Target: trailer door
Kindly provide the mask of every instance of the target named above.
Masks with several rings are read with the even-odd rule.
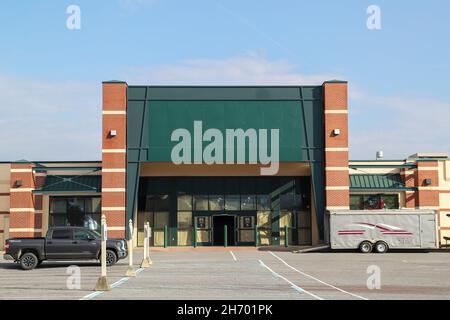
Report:
[[[437,246],[436,231],[436,215],[434,214],[424,214],[420,215],[420,229],[421,247],[424,248],[436,248]]]

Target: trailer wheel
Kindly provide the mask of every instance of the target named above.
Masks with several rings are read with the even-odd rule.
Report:
[[[373,249],[372,243],[369,241],[364,241],[360,244],[359,248],[362,253],[368,253],[372,252],[372,247]]]
[[[383,241],[380,241],[375,244],[375,249],[377,253],[386,253],[388,251],[388,247],[387,243]]]

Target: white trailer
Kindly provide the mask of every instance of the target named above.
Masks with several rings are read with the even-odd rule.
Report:
[[[327,225],[329,232],[329,241],[331,249],[358,249],[364,253],[372,252],[373,248],[376,252],[383,253],[390,249],[431,249],[438,248],[436,211],[432,210],[402,209],[397,210],[356,210],[334,211],[329,212],[328,217]]]

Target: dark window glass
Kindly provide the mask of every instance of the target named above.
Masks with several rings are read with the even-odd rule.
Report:
[[[50,213],[66,213],[67,207],[67,203],[66,198],[61,198],[57,197],[51,199],[50,209]]]
[[[70,239],[72,238],[72,234],[71,230],[63,229],[59,230],[53,230],[52,239]]]
[[[74,239],[77,240],[87,240],[90,233],[83,230],[74,230]]]
[[[350,209],[353,210],[365,209],[365,210],[388,209],[399,209],[399,196],[396,194],[374,194],[372,195],[368,194],[363,195],[350,195]]]
[[[398,195],[391,194],[393,195],[381,195],[381,203],[385,209],[398,209],[399,207],[399,202]]]
[[[92,229],[93,230],[100,230],[101,201],[101,197],[50,197],[50,209],[49,226],[80,226]]]
[[[361,196],[359,195],[350,195],[350,210],[357,210],[362,209],[362,203]]]

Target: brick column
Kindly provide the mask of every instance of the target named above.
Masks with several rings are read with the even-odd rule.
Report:
[[[415,187],[416,185],[416,170],[408,169],[401,169],[401,172],[400,172],[402,180],[404,181],[405,187]],[[406,191],[405,194],[405,207],[408,208],[415,208],[417,205],[417,193],[414,191]]]
[[[127,97],[127,84],[123,82],[103,82],[103,89],[102,124],[102,213],[106,215],[109,233],[109,237],[125,237],[126,183],[126,119]],[[111,135],[112,130],[116,130],[116,136]]]
[[[41,236],[42,226],[42,196],[35,196],[32,192],[36,187],[36,180],[33,174],[34,163],[12,163],[11,166],[10,191],[10,224],[9,235],[11,238],[16,237],[36,237]],[[42,181],[38,181],[38,183],[42,183]]]
[[[422,161],[418,160],[417,163],[417,169],[415,175],[415,185],[418,189],[417,194],[417,202],[416,206],[420,209],[432,209],[437,211],[438,229],[438,238],[441,243],[440,219],[439,188],[439,182],[438,161]],[[430,179],[430,184],[425,183],[427,179]]]
[[[324,97],[325,147],[325,186],[326,210],[344,210],[349,209],[349,180],[348,157],[348,110],[347,83],[342,81],[332,81],[323,83]],[[341,132],[337,135],[333,132],[336,128]]]

